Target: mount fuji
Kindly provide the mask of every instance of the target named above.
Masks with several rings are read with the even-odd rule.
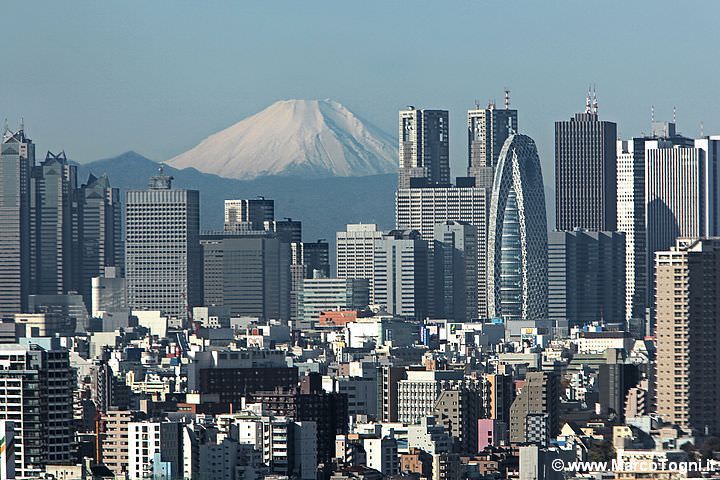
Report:
[[[377,127],[363,121],[341,104],[332,100],[286,100],[276,102],[260,112],[206,138],[193,148],[165,162],[176,169],[194,168],[201,172],[213,174],[226,178],[246,180],[267,176],[291,176],[304,178],[347,177],[374,175],[395,172],[397,168],[397,152],[396,141]]]

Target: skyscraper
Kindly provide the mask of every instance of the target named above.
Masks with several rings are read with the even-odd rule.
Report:
[[[225,230],[233,230],[240,224],[249,223],[252,229],[259,230],[263,229],[265,221],[274,221],[274,200],[262,197],[254,199],[224,200],[224,218]]]
[[[675,145],[687,147],[693,145],[693,140],[677,134],[674,123],[653,122],[651,136],[617,141],[617,230],[625,233],[626,253],[625,265],[626,271],[625,287],[626,291],[626,319],[644,319],[646,313],[648,293],[648,266],[653,267],[648,263],[646,235],[645,200],[645,150],[659,143],[668,147]]]
[[[204,233],[200,238],[203,254],[204,305],[215,305],[228,307],[233,316],[252,316],[268,320],[272,319],[288,321],[290,317],[290,294],[291,284],[290,271],[291,261],[290,244],[273,232],[252,230],[240,230],[233,232]]]
[[[448,221],[435,225],[434,240],[434,291],[436,310],[435,314],[443,318],[451,319],[458,322],[471,321],[478,318],[478,291],[477,228],[466,222],[458,221]]]
[[[418,188],[398,189],[396,196],[396,228],[406,230],[417,230],[428,243],[431,250],[434,245],[435,225],[450,221],[465,221],[476,228],[477,248],[477,274],[478,278],[477,299],[477,315],[482,318],[487,317],[486,265],[488,193],[485,188],[448,186],[433,188]],[[438,315],[432,296],[428,308],[431,315]],[[431,276],[428,280],[430,289],[434,290],[435,281]]]
[[[70,367],[68,351],[59,348],[59,343],[50,342],[50,346],[9,344],[0,345],[0,399],[0,420],[10,420],[16,422],[15,441],[16,474],[20,478],[36,477],[43,471],[46,464],[69,464],[72,459],[74,437],[73,426],[72,393],[75,381],[75,375]]]
[[[587,96],[585,113],[578,113],[568,121],[559,121],[555,123],[555,176],[556,198],[556,231],[570,231],[577,227],[592,231],[616,231],[616,123],[598,120],[597,101]]]
[[[419,319],[423,319],[427,313],[427,305],[428,293],[427,288],[428,258],[427,242],[415,231],[402,231],[396,230],[390,232],[375,242],[374,253],[374,303],[383,306],[389,314]]]
[[[79,288],[81,257],[81,217],[79,192],[77,188],[76,167],[69,164],[64,152],[57,154],[48,152],[44,161],[39,165],[33,168],[31,182],[31,276],[34,293],[49,295],[66,293]]]
[[[506,90],[505,109],[497,109],[494,103],[490,103],[487,108],[477,108],[468,111],[468,177],[475,177],[475,185],[491,190],[494,177],[494,168],[497,164],[502,146],[510,133],[518,130],[517,110],[509,108],[509,91]]]
[[[657,413],[665,420],[687,431],[693,431],[706,435],[717,435],[720,431],[720,404],[717,400],[720,395],[720,350],[717,345],[720,334],[720,256],[720,238],[688,239],[677,239],[674,247],[669,250],[657,252],[655,257],[656,283],[656,335],[657,341],[656,370]]]
[[[5,128],[0,146],[0,316],[7,317],[27,310],[27,295],[31,292],[30,283],[30,183],[31,171],[35,164],[35,153],[34,144],[25,134],[22,128],[15,133]]]
[[[448,110],[420,110],[412,107],[399,112],[399,167],[398,184],[399,188],[409,188],[419,182],[426,185],[441,184],[448,184],[450,180],[449,155],[449,141]]]
[[[172,188],[172,177],[163,174],[162,169],[159,174],[152,177],[147,190],[131,190],[127,192],[125,253],[128,308],[136,310],[159,310],[164,315],[186,320],[190,307],[200,305],[202,301],[202,254],[199,241],[199,191]]]
[[[348,224],[345,231],[337,232],[336,237],[336,274],[337,278],[350,279],[356,278],[369,280],[370,300],[374,304],[374,255],[375,241],[382,238],[382,233],[375,224]]]
[[[528,136],[513,133],[504,144],[496,170],[491,200],[488,236],[488,307],[490,317],[503,317],[512,334],[518,334],[519,320],[535,323],[547,320],[547,229],[543,180],[540,162],[534,141]]]
[[[717,169],[720,152],[720,137],[707,137],[695,140],[693,146],[682,146],[659,139],[646,142],[645,157],[645,220],[647,244],[648,285],[653,285],[652,269],[655,252],[669,249],[679,237],[697,238],[718,235],[718,203],[719,199]],[[653,305],[653,292],[651,288],[648,292],[648,305]],[[652,319],[649,326],[652,332]],[[651,319],[655,316],[651,311]]]
[[[625,295],[624,283],[625,279],[625,249],[624,234],[617,232],[590,232],[577,229],[571,232],[549,232],[548,237],[548,308],[549,318],[554,326],[568,334],[568,327],[581,326],[591,322],[625,323],[624,305]]]
[[[91,174],[86,183],[81,187],[82,231],[82,250],[80,284],[79,288],[87,306],[91,304],[92,278],[104,276],[106,267],[114,267],[114,273],[124,267],[122,240],[121,210],[119,189],[111,187],[107,176],[103,175],[98,178]]]

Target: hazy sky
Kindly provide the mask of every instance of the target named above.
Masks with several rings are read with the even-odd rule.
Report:
[[[698,136],[702,120],[707,133],[720,133],[720,2],[635,1],[487,1],[347,0],[239,1],[129,1],[24,1],[4,6],[0,32],[3,56],[0,72],[0,114],[15,126],[21,116],[39,151],[65,149],[70,157],[82,162],[109,157],[131,149],[161,161],[190,148],[201,139],[282,98],[333,98],[395,136],[398,110],[406,105],[450,109],[453,175],[460,175],[466,162],[465,112],[477,99],[483,104],[494,97],[501,104],[504,86],[512,90],[512,106],[519,109],[520,131],[537,139],[547,181],[552,178],[553,122],[581,110],[589,83],[597,84],[601,118],[617,120],[622,137],[647,131],[653,103],[657,119],[670,119],[675,104],[680,132]]]

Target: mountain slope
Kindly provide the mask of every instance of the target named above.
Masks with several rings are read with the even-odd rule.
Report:
[[[375,127],[362,121],[340,103],[330,100],[286,100],[277,102],[260,112],[208,137],[194,148],[167,161],[168,165],[181,169],[191,167],[203,172],[236,179],[249,179],[270,175],[298,176],[307,178],[363,176],[395,172],[397,151],[394,139]]]
[[[394,228],[394,194],[396,187],[396,174],[387,174],[353,178],[341,177],[318,179],[308,179],[277,176],[244,181],[224,178],[200,172],[191,168],[179,170],[166,165],[165,172],[174,177],[173,185],[179,188],[196,189],[200,191],[201,207],[201,229],[223,229],[224,199],[254,198],[259,195],[274,199],[277,218],[290,217],[302,220],[304,241],[313,241],[323,237],[334,244],[335,231],[344,230],[346,223],[376,223],[383,229]],[[157,172],[159,164],[134,152],[127,152],[119,156],[78,166],[78,179],[84,183],[89,173],[97,175],[108,173],[111,186],[124,190],[147,187],[149,177]]]

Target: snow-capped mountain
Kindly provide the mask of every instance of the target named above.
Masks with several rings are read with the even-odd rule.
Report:
[[[226,178],[247,179],[272,175],[288,175],[308,178],[334,176],[362,176],[393,172],[397,169],[397,149],[395,140],[379,129],[361,120],[340,103],[330,100],[286,100],[276,102],[262,111],[208,137],[193,148],[167,161],[169,165],[179,169],[192,167],[202,172],[215,174]]]

